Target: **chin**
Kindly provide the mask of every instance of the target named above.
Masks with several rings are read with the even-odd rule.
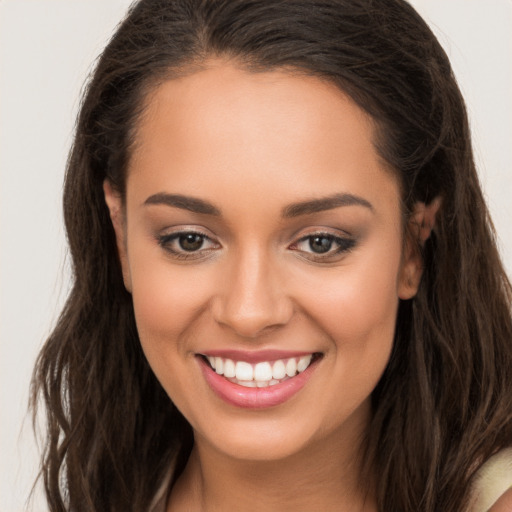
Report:
[[[255,429],[255,433],[247,432],[247,435],[242,435],[238,432],[221,439],[212,439],[207,441],[213,443],[215,448],[225,456],[233,459],[248,462],[275,462],[283,460],[306,451],[309,445],[313,444],[310,439],[298,438],[295,435],[285,431],[263,432]]]

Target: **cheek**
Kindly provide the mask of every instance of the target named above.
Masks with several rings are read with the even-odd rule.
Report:
[[[173,402],[187,418],[194,419],[194,409],[191,405],[189,397],[202,392],[196,380],[191,382],[186,362],[192,360],[195,355],[190,349],[190,339],[194,337],[194,333],[201,332],[201,326],[204,317],[202,313],[209,293],[205,285],[205,280],[201,273],[188,271],[185,266],[175,266],[164,260],[158,263],[148,258],[132,258],[132,294],[137,328],[142,348],[146,358],[155,375]],[[152,264],[146,264],[147,261],[152,261]]]
[[[162,256],[155,258],[154,251],[137,249],[130,255],[132,287],[132,295],[138,331],[144,351],[149,359],[158,358],[165,354],[185,351],[186,347],[180,340],[186,339],[187,330],[193,325],[197,325],[208,299],[209,291],[205,273],[186,265],[172,265]]]
[[[345,265],[333,269],[332,273],[320,281],[310,276],[303,276],[304,287],[315,292],[304,295],[304,301],[307,301],[307,309],[316,320],[337,344],[354,344],[358,347],[370,343],[391,343],[393,338],[398,304],[397,280],[399,273],[401,257],[398,243],[390,243],[388,248],[385,244],[384,249],[362,248],[359,254],[350,255]]]
[[[397,279],[400,263],[400,251],[392,252],[384,255],[380,252],[380,258],[354,258],[354,263],[335,269],[330,279],[324,279],[321,287],[314,287],[314,282],[309,282],[308,288],[317,290],[304,305],[313,321],[329,338],[326,362],[329,366],[329,383],[324,386],[332,391],[324,397],[329,410],[333,412],[326,428],[335,428],[338,422],[348,417],[365,403],[379,381],[389,360],[393,344],[398,305],[397,286]]]

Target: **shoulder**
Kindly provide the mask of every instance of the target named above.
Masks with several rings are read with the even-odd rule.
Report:
[[[512,448],[508,448],[500,451],[486,462],[479,470],[474,481],[472,493],[471,505],[468,512],[512,512]]]

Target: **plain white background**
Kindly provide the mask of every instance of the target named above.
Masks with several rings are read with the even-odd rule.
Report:
[[[27,408],[30,375],[37,352],[51,328],[65,299],[69,284],[61,210],[61,192],[63,173],[82,85],[96,57],[128,7],[131,0],[0,0],[0,346],[0,512],[17,512],[23,510],[38,464]],[[467,100],[480,174],[499,236],[502,254],[510,276],[512,272],[512,55],[512,0],[413,0],[413,4],[430,23],[450,57],[460,84]],[[37,492],[32,505],[34,511],[43,511],[47,508]]]

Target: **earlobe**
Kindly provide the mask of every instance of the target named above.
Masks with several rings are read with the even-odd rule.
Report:
[[[405,249],[402,264],[400,271],[398,287],[398,295],[400,299],[405,300],[411,299],[416,295],[421,279],[423,268],[421,253],[420,248],[416,241],[408,238],[405,245]]]
[[[114,190],[110,181],[106,179],[103,183],[103,188],[105,200],[109,211],[111,221],[115,232],[117,249],[122,271],[124,284],[127,291],[131,292],[131,278],[129,268],[126,244],[125,223],[122,200],[121,196],[118,192]]]
[[[398,289],[398,295],[400,299],[407,300],[415,296],[419,287],[423,270],[423,261],[421,252],[421,248],[431,235],[435,227],[436,216],[441,206],[441,198],[437,197],[427,205],[421,202],[416,203],[413,213],[409,220],[402,264],[399,278]]]

